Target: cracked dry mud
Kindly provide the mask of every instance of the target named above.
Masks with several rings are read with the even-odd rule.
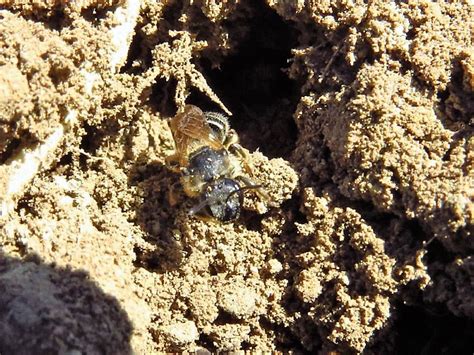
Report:
[[[275,0],[222,3],[209,0],[187,1],[116,0],[76,2],[8,1],[0,3],[0,322],[0,353],[8,353],[138,353],[254,350],[305,353],[472,353],[474,326],[473,196],[474,192],[474,94],[473,5],[470,1],[449,2],[410,1],[292,2]],[[185,103],[216,111],[232,113],[231,122],[248,150],[256,181],[265,186],[275,205],[269,207],[251,191],[246,192],[241,218],[230,225],[195,219],[186,214],[194,202],[177,189],[177,205],[170,202],[170,190],[179,178],[165,167],[165,158],[175,149],[167,122]]]

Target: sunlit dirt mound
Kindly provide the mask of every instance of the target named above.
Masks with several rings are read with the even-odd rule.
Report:
[[[473,206],[474,186],[474,92],[473,7],[467,2],[452,3],[363,1],[339,2],[237,1],[233,2],[124,0],[99,2],[0,2],[0,291],[0,353],[134,353],[255,350],[306,353],[473,353],[474,314]],[[245,190],[240,218],[230,223],[198,218],[188,212],[198,203],[183,192],[178,174],[167,166],[166,158],[176,150],[168,121],[187,104],[226,114],[248,153],[245,172],[269,197],[264,199],[255,186]]]

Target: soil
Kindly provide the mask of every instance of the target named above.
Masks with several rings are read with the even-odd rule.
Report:
[[[275,0],[222,2],[208,0],[45,2],[1,1],[0,7],[0,353],[5,354],[116,354],[196,351],[203,352],[250,350],[307,353],[472,353],[474,329],[474,62],[472,2],[385,1],[293,2]],[[230,223],[199,219],[187,213],[197,202],[183,193],[177,174],[167,167],[165,158],[174,153],[174,142],[167,122],[187,104],[195,105],[206,111],[225,112],[248,152],[252,178],[267,191],[270,203],[251,189],[246,191],[240,219]]]

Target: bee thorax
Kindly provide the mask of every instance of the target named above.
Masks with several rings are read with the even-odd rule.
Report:
[[[208,182],[226,174],[229,170],[230,162],[228,154],[225,150],[216,151],[208,147],[203,147],[191,156],[187,170],[189,175],[199,176],[204,182]]]

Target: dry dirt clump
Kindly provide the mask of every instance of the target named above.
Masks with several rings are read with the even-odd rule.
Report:
[[[338,90],[318,97],[312,93],[301,101],[300,111],[301,145],[296,151],[308,152],[307,141],[314,146],[320,138],[331,153],[331,169],[328,173],[343,194],[351,198],[370,201],[379,208],[419,220],[430,227],[432,233],[441,239],[448,238],[449,247],[454,248],[456,243],[473,245],[470,230],[474,218],[472,200],[473,195],[472,142],[471,128],[465,124],[472,120],[472,89],[469,85],[471,75],[468,62],[472,59],[472,26],[459,26],[473,16],[472,8],[457,4],[436,4],[425,2],[413,2],[405,4],[370,2],[361,16],[360,5],[348,5],[339,16],[343,19],[335,22],[330,9],[314,9],[307,15],[308,8],[296,8],[292,17],[312,17],[319,24],[330,29],[356,23],[364,30],[355,34],[349,32],[344,39],[344,44],[337,47],[340,56],[345,55],[345,65],[354,66],[358,69],[350,81],[335,68],[332,80],[343,86]],[[293,68],[295,74],[304,72],[312,86],[317,85],[319,79],[329,75],[327,71],[319,72],[307,63],[297,62]],[[344,52],[353,52],[358,45],[360,53],[372,52],[372,63],[357,64],[356,59],[348,59]],[[314,57],[320,49],[309,45],[305,50],[295,52],[306,61],[308,54]],[[307,172],[307,162],[310,156],[306,155],[302,160],[303,169]],[[316,138],[313,132],[319,132],[323,137]],[[440,103],[440,95],[448,96]]]
[[[433,107],[433,94],[413,87],[411,73],[401,74],[399,64],[388,59],[361,68],[352,86],[342,89],[339,93],[322,96],[318,98],[308,97],[300,108],[318,117],[317,122],[311,121],[304,123],[303,137],[312,135],[313,130],[320,130],[325,144],[330,149],[333,166],[331,178],[338,186],[341,193],[350,198],[369,201],[379,208],[411,219],[416,218],[430,229],[434,236],[443,238],[443,242],[454,248],[458,245],[473,245],[468,231],[474,219],[471,197],[473,179],[469,156],[473,143],[470,137],[455,138],[453,132],[443,127]],[[303,145],[297,151],[306,149]],[[324,109],[318,109],[324,104]]]
[[[335,207],[330,196],[317,197],[311,189],[305,189],[304,209],[308,218],[308,223],[296,223],[299,246],[292,251],[293,261],[292,269],[298,269],[293,288],[298,299],[310,310],[299,315],[299,321],[309,323],[315,323],[322,339],[328,339],[322,343],[328,352],[333,346],[331,342],[341,345],[345,344],[350,348],[360,351],[364,349],[375,331],[383,327],[390,315],[390,300],[402,285],[417,279],[423,289],[429,281],[429,277],[417,256],[404,265],[397,264],[396,259],[387,255],[383,241],[354,209]],[[306,326],[298,331],[303,333],[304,345],[309,351],[320,345],[317,340],[311,336],[310,327]]]
[[[103,0],[99,1],[93,0],[70,1],[50,0],[14,1],[16,0],[2,0],[1,5],[6,8],[14,12],[21,13],[21,16],[38,18],[45,20],[49,20],[58,15],[64,18],[68,15],[74,15],[79,13],[84,10],[91,9],[96,10],[94,11],[110,8],[125,3],[125,0]]]
[[[43,140],[50,134],[63,118],[62,111],[67,111],[66,107],[78,108],[81,103],[78,99],[78,88],[84,83],[78,82],[74,83],[67,80],[77,75],[78,71],[72,57],[73,48],[66,43],[58,34],[40,24],[25,20],[3,10],[1,16],[0,29],[2,45],[1,64],[2,100],[0,108],[2,113],[0,153],[5,153],[12,141],[17,140],[27,144],[27,138],[33,143]]]
[[[0,353],[139,353],[240,350],[327,353],[471,352],[474,311],[473,295],[474,145],[473,133],[474,93],[473,9],[467,1],[454,3],[363,1],[340,2],[284,1],[155,1],[126,0],[95,2],[2,2],[0,14],[0,291]],[[240,218],[231,223],[197,219],[187,212],[197,203],[183,194],[178,175],[166,168],[165,160],[175,149],[167,120],[187,104],[227,113],[245,148],[262,148],[249,154],[250,177],[264,188],[271,201],[266,201],[252,189],[246,190]]]

